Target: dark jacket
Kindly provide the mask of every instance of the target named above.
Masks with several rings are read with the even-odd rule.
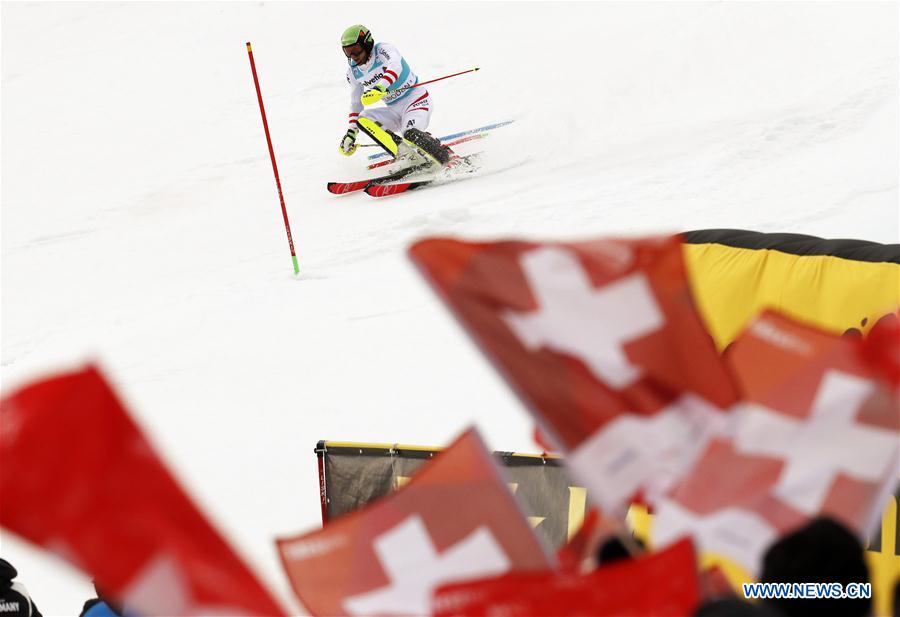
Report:
[[[43,617],[32,601],[25,587],[20,583],[12,581],[18,574],[15,568],[8,562],[0,557],[0,617]]]

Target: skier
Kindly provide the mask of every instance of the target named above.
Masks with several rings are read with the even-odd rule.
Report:
[[[356,24],[346,29],[342,35],[341,44],[349,65],[347,72],[347,81],[351,88],[351,107],[349,117],[349,128],[340,143],[340,152],[348,157],[357,150],[356,139],[360,125],[358,121],[360,117],[374,121],[383,128],[394,142],[389,146],[380,144],[393,155],[401,141],[398,133],[443,165],[450,160],[453,152],[425,130],[428,126],[432,111],[432,100],[427,90],[415,85],[420,81],[407,62],[394,46],[385,42],[375,43],[371,32],[364,25]],[[382,108],[364,108],[381,100],[387,105]],[[364,129],[376,142],[381,143],[377,136]]]

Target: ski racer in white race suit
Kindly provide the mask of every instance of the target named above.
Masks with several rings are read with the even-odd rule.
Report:
[[[360,115],[376,122],[389,132],[402,135],[406,139],[414,143],[443,164],[450,159],[452,152],[426,131],[433,109],[432,99],[425,87],[415,86],[420,80],[394,45],[384,42],[375,43],[371,33],[364,25],[356,24],[346,29],[342,35],[341,44],[349,65],[346,74],[347,81],[351,88],[349,121],[349,128],[340,143],[340,152],[348,157],[357,150],[356,138],[359,130],[357,122]],[[386,107],[366,107],[382,100]]]

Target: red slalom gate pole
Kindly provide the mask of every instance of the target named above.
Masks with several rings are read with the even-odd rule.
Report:
[[[288,241],[295,275],[299,273],[299,267],[291,232],[275,157],[266,117],[265,111],[258,78],[252,51],[251,43],[247,41],[246,45],[255,86],[262,118],[262,121],[274,174]]]

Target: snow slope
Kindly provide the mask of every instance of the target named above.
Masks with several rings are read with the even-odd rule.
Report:
[[[528,418],[514,398],[445,312],[403,255],[411,240],[430,234],[564,238],[729,227],[898,242],[898,3],[438,3],[6,3],[2,4],[2,380],[4,393],[46,373],[98,359],[158,448],[209,516],[289,607],[296,608],[275,556],[272,539],[320,524],[313,445],[320,439],[441,445],[474,421],[495,449],[533,451]],[[439,135],[511,118],[516,122],[459,151],[486,150],[483,177],[376,202],[363,195],[335,197],[324,192],[325,180],[355,179],[365,161],[338,156],[337,144],[345,129],[348,96],[338,35],[356,21],[401,48],[423,80],[479,65],[480,72],[435,84],[432,131]],[[75,614],[92,592],[87,578],[3,531],[1,553],[16,565],[44,615]],[[302,272],[294,279],[244,42],[252,41]]]

